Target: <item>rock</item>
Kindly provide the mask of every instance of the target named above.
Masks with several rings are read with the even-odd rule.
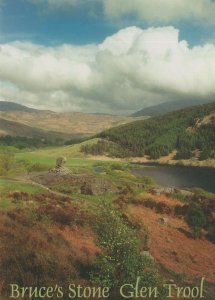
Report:
[[[169,243],[173,242],[172,241],[169,237],[166,237],[166,241]]]
[[[56,168],[59,168],[64,166],[67,160],[66,157],[61,156],[63,157],[58,157],[56,160]]]
[[[169,284],[174,284],[175,281],[172,279],[170,279],[165,282]]]
[[[103,194],[108,191],[113,193],[118,192],[119,189],[113,184],[110,180],[93,176],[94,175],[82,174],[73,174],[71,171],[64,167],[62,167],[59,169],[54,168],[48,172],[42,172],[35,174],[29,176],[29,179],[37,183],[47,187],[51,189],[53,184],[60,184],[64,185],[71,190],[71,193],[75,192],[79,192],[83,194],[92,195],[92,194],[96,195]]]
[[[154,260],[154,258],[149,251],[141,251],[140,255],[141,253],[141,255],[146,257],[152,260],[153,262]]]
[[[58,157],[56,161],[56,166],[48,172],[38,172],[35,174],[29,174],[29,179],[37,183],[47,187],[51,189],[54,183],[61,184],[62,182],[62,187],[66,186],[65,187],[66,192],[73,193],[79,192],[86,195],[97,195],[102,194],[108,191],[114,193],[120,190],[109,180],[104,178],[86,174],[75,174],[69,169],[64,166],[66,162],[66,157]]]
[[[155,195],[159,195],[164,194],[170,195],[175,192],[175,188],[169,187],[155,187],[157,188],[153,188],[150,190],[151,194]]]
[[[84,182],[82,186],[80,188],[81,194],[88,195],[93,195],[93,192],[91,187],[88,183],[87,185],[87,182]]]
[[[183,196],[187,197],[191,197],[195,194],[194,193],[186,190],[180,189],[178,190]]]
[[[50,173],[53,173],[63,175],[72,174],[72,171],[69,169],[65,167],[56,167],[52,169],[48,172]]]
[[[168,218],[162,217],[158,219],[159,224],[164,225],[168,225]]]
[[[55,168],[52,169],[48,172],[53,173],[60,173],[62,175],[72,174],[71,170],[65,167],[64,166],[67,160],[66,158],[62,156],[63,157],[58,157],[56,160],[56,164]]]

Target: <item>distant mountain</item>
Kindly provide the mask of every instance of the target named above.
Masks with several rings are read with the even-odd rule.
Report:
[[[0,101],[0,111],[14,111],[31,112],[35,112],[38,110],[31,108],[27,107],[23,105],[17,103],[5,101]]]
[[[166,102],[156,105],[144,108],[136,112],[131,115],[132,117],[149,116],[156,116],[164,114],[170,112],[189,107],[196,105],[205,104],[210,101],[205,102],[207,101],[203,100],[198,100],[194,99],[196,100],[182,100],[178,101]]]
[[[20,136],[36,138],[44,138],[50,140],[54,140],[59,139],[66,140],[72,137],[71,136],[71,135],[65,133],[65,134],[40,128],[29,126],[19,122],[16,122],[0,118],[0,138],[2,136],[1,135]],[[1,132],[3,133],[5,134],[1,134]]]
[[[66,112],[58,113],[53,111],[32,109],[16,103],[0,101],[0,137],[8,135],[15,137],[18,136],[24,137],[44,137],[50,140],[59,140],[66,141],[88,137],[96,134],[111,127],[130,122],[135,120],[136,118],[121,116],[104,115],[75,112]]]

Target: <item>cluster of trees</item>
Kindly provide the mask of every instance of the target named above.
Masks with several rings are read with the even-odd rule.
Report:
[[[54,145],[58,142],[46,138],[36,137],[31,137],[17,136],[13,136],[8,135],[0,137],[0,147],[5,146],[12,146],[18,149],[31,148],[37,148],[52,145]]]
[[[132,123],[109,129],[99,134],[98,137],[105,139],[105,140],[120,145],[120,150],[116,156],[141,156],[148,155],[154,159],[167,155],[177,148],[178,153],[176,159],[182,159],[191,158],[193,155],[193,151],[197,149],[201,151],[200,159],[215,158],[215,122],[213,119],[207,124],[196,126],[199,120],[201,120],[215,110],[215,103],[212,104],[202,105],[174,112],[158,117],[153,118],[146,120],[137,121]],[[85,150],[91,153],[96,149],[96,151],[104,152],[100,141],[96,146],[92,146]]]
[[[84,137],[78,137],[77,135],[77,137],[67,140],[64,142],[64,145],[71,145],[78,144],[83,142],[88,138]]]
[[[109,152],[110,148],[108,142],[107,142],[104,140],[100,140],[95,144],[86,144],[81,146],[81,152],[83,152],[87,154],[100,155],[101,155],[106,152]]]
[[[107,140],[101,139],[103,140],[99,140],[96,144],[86,144],[81,146],[81,152],[84,152],[85,154],[100,155],[107,154],[113,157],[128,157],[132,155],[132,152],[126,149],[125,149],[118,144]]]

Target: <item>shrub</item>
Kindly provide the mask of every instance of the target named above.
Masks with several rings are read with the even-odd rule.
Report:
[[[110,166],[110,169],[113,170],[122,170],[122,171],[126,169],[125,166],[121,165],[123,164],[118,163],[114,162],[116,163],[112,163]]]
[[[0,156],[0,175],[7,175],[8,173],[13,167],[15,163],[15,161],[14,156],[11,154],[1,153]]]
[[[8,153],[1,153],[0,151],[0,176],[11,175],[19,174],[25,172],[27,169],[27,162],[22,160],[16,160],[14,156],[14,153],[9,151]]]
[[[186,202],[188,200],[188,196],[187,196],[183,194],[179,191],[177,191],[171,194],[171,198],[180,200],[182,202]]]
[[[192,229],[194,238],[196,238],[200,237],[201,230],[206,224],[206,218],[204,213],[200,206],[196,204],[192,203],[189,207],[187,213],[186,220],[188,224],[191,228]]]
[[[213,242],[215,245],[215,223],[213,223],[210,227],[209,225],[208,236],[209,240]]]
[[[154,265],[150,259],[140,254],[139,244],[135,231],[130,229],[123,221],[115,209],[110,206],[106,206],[102,209],[101,216],[101,221],[96,228],[97,233],[99,238],[98,239],[100,246],[104,249],[103,253],[98,256],[95,262],[94,267],[90,275],[93,282],[99,285],[110,286],[112,293],[110,299],[121,299],[118,293],[120,285],[130,282],[135,283],[137,276],[141,276],[141,283],[145,286],[158,286],[160,279]]]
[[[86,212],[82,210],[77,206],[73,205],[73,206],[62,203],[58,199],[58,203],[56,206],[54,202],[50,202],[47,204],[42,204],[37,208],[35,217],[37,221],[40,221],[45,218],[57,224],[65,226],[65,225],[78,226],[82,226],[86,224],[91,221],[91,216],[86,213]]]

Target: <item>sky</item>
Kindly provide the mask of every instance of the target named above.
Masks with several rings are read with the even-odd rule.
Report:
[[[107,113],[128,115],[145,107],[169,101],[193,100],[209,102],[215,98],[215,1],[211,0],[0,0],[0,101],[11,101],[39,109],[50,109],[56,111],[74,111]]]

